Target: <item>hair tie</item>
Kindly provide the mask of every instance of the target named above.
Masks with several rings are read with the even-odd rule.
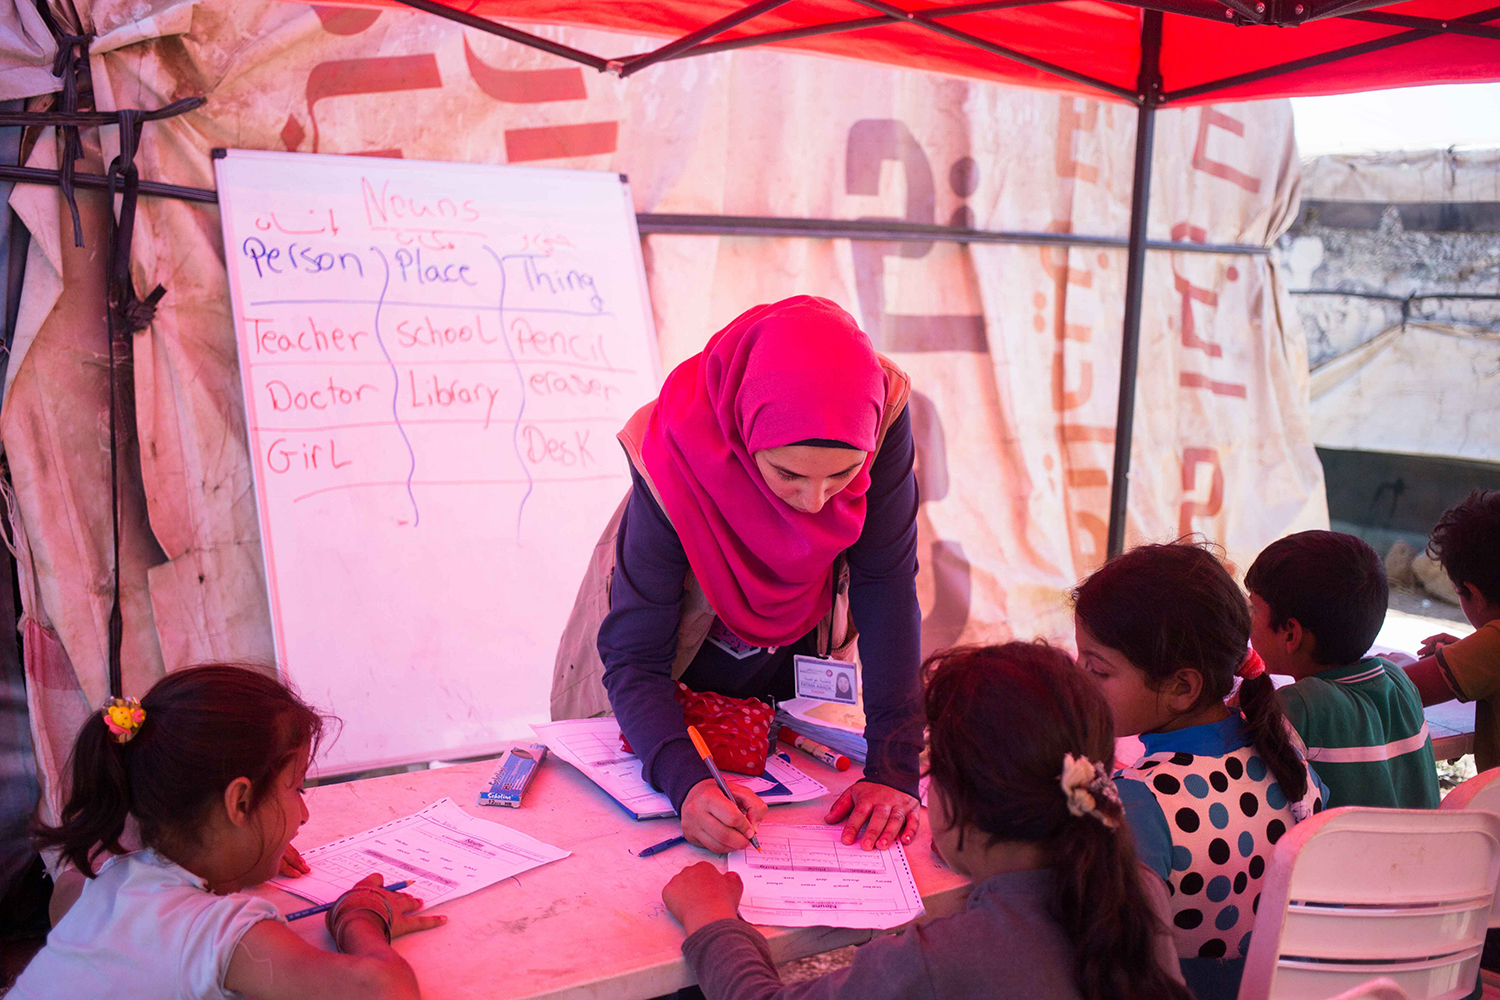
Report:
[[[1117,817],[1099,809],[1100,801],[1112,803],[1116,814],[1122,806],[1115,786],[1102,764],[1092,761],[1085,756],[1075,757],[1065,752],[1060,782],[1070,813],[1075,817],[1092,816],[1107,828],[1113,829],[1119,825]]]
[[[1266,672],[1266,666],[1263,660],[1255,650],[1251,648],[1237,670],[1238,676],[1244,680],[1251,680],[1261,676]]]
[[[147,715],[138,698],[113,698],[106,702],[102,710],[103,719],[114,741],[121,744],[129,742],[139,731]]]

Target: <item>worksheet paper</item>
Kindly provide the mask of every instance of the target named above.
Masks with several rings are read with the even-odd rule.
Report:
[[[416,813],[301,853],[312,871],[298,878],[276,877],[270,881],[279,887],[316,903],[332,902],[367,875],[379,872],[385,884],[405,880],[411,883],[402,891],[422,899],[427,908],[473,892],[546,863],[567,857],[571,854],[495,822],[477,819],[464,812],[451,798],[444,798]]]
[[[745,887],[739,907],[740,916],[754,924],[788,927],[820,926],[884,930],[901,926],[923,914],[924,908],[902,845],[898,842],[886,850],[863,851],[858,844],[843,845],[841,825],[783,825],[762,823],[758,831],[761,849],[730,852],[727,869],[740,875]]]
[[[531,727],[552,752],[580,770],[639,820],[676,815],[668,797],[655,789],[644,779],[639,757],[623,750],[618,722],[614,717],[556,721]],[[827,787],[795,768],[788,753],[778,752],[768,756],[766,772],[760,777],[752,777],[726,772],[726,779],[743,784],[770,805],[806,801],[826,795]]]
[[[618,722],[612,717],[556,721],[531,727],[554,754],[570,763],[599,786],[639,820],[672,816],[676,814],[668,797],[657,791],[644,779],[639,758],[622,747]]]
[[[829,790],[822,783],[800,771],[793,763],[790,752],[778,750],[768,756],[765,773],[760,777],[750,777],[725,771],[727,780],[738,781],[771,805],[808,801],[826,795]]]

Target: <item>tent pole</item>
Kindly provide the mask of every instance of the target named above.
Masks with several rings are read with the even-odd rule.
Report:
[[[1139,104],[1135,149],[1131,218],[1129,232],[1120,375],[1106,555],[1111,558],[1121,553],[1124,547],[1142,305],[1156,105],[1160,89],[1159,63],[1162,29],[1162,13],[1148,10],[1144,12],[1141,39],[1141,61],[1138,95]]]

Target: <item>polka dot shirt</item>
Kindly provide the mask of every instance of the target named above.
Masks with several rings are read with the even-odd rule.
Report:
[[[1232,979],[1233,988],[1207,990],[1209,996],[1235,997],[1259,899],[1260,887],[1273,845],[1296,822],[1291,805],[1265,763],[1248,744],[1242,717],[1236,713],[1222,722],[1158,734],[1142,734],[1147,755],[1115,776],[1140,860],[1169,884],[1173,936],[1190,987],[1194,986],[1193,966],[1204,963],[1210,980]],[[1310,813],[1320,810],[1327,792],[1312,770],[1304,800]],[[1210,999],[1195,989],[1198,1000]]]

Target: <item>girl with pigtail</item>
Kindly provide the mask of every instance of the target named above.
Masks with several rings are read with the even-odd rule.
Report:
[[[1197,1000],[1232,1000],[1237,996],[1262,882],[1273,845],[1293,824],[1322,809],[1327,791],[1297,750],[1262,661],[1248,646],[1251,621],[1247,598],[1216,556],[1203,545],[1179,543],[1141,546],[1109,561],[1073,592],[1079,664],[1096,679],[1112,710],[1117,737],[1139,735],[1146,751],[1140,759],[1114,776],[1141,862],[1171,889],[1172,930],[1184,977]],[[1239,677],[1237,709],[1226,703]]]
[[[861,946],[850,967],[790,987],[781,983],[764,937],[735,913],[742,890],[739,878],[704,862],[684,869],[664,887],[663,901],[689,934],[682,948],[708,1000],[805,1000],[911,998],[1010,1000],[1188,1000],[1165,923],[1165,885],[1142,876],[1106,764],[1113,759],[1113,733],[1108,704],[1065,653],[1041,643],[1012,643],[1000,646],[962,647],[933,655],[924,666],[926,716],[929,728],[929,813],[933,847],[950,867],[974,882],[964,911]]]
[[[212,664],[168,674],[140,699],[114,699],[83,725],[72,752],[70,793],[58,826],[38,829],[38,847],[57,850],[87,880],[7,996],[9,1000],[68,1000],[101,997],[288,1000],[384,997],[417,998],[418,988],[410,966],[390,946],[391,938],[444,923],[445,917],[416,915],[422,901],[382,889],[378,873],[357,884],[328,912],[327,925],[340,954],[317,949],[291,931],[271,902],[243,892],[279,873],[287,858],[299,860],[289,844],[309,814],[301,796],[303,782],[326,721],[281,684],[252,668]],[[138,828],[142,850],[122,847],[128,820]]]

